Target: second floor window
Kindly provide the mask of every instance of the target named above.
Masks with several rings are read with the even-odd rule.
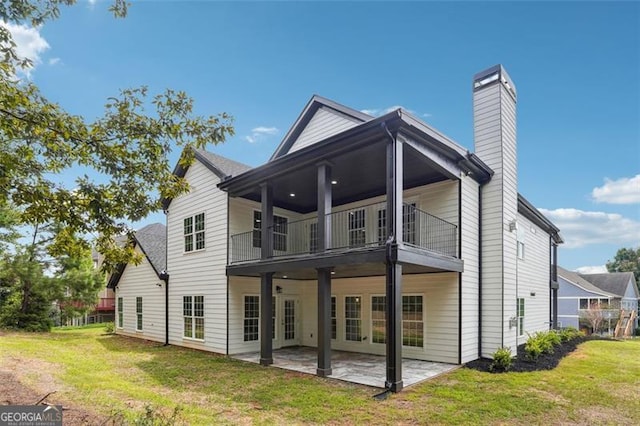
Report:
[[[273,251],[287,251],[288,218],[275,215],[273,217]],[[261,229],[262,223],[260,211],[254,211],[253,226],[253,247],[257,248],[261,248]]]
[[[205,247],[205,217],[203,212],[194,216],[188,217],[184,219],[184,252],[191,252],[195,250],[203,250]]]

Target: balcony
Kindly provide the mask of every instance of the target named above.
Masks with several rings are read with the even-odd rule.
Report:
[[[95,307],[95,311],[101,311],[99,312],[110,311],[114,311],[115,309],[115,298],[111,297],[113,298],[100,298],[97,303]]]
[[[344,211],[334,212],[327,216],[327,222],[331,222],[331,243],[326,251],[335,253],[347,252],[377,248],[385,245],[387,239],[385,203],[376,203]],[[415,204],[404,203],[403,208],[403,231],[402,240],[405,245],[449,257],[457,257],[457,226],[442,219],[416,208]],[[270,229],[273,235],[273,258],[283,258],[317,254],[318,250],[317,227],[317,217],[297,221],[276,223]],[[230,265],[261,260],[261,230],[254,230],[230,236]]]

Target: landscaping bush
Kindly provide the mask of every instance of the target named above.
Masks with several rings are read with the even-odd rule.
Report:
[[[492,354],[493,361],[489,367],[489,371],[494,372],[504,372],[508,371],[511,367],[513,363],[513,357],[510,348],[501,347]]]
[[[110,334],[114,334],[115,332],[115,326],[114,322],[106,322],[104,326],[105,333]]]
[[[574,327],[570,326],[563,329],[559,332],[559,336],[560,336],[562,342],[567,342],[584,335],[585,334]]]
[[[543,352],[541,345],[540,340],[530,336],[525,345],[525,351],[527,359],[531,361],[536,361]]]
[[[555,330],[551,330],[546,332],[537,332],[532,335],[530,335],[525,345],[525,350],[527,358],[532,361],[536,361],[541,354],[553,354],[554,350],[554,346],[560,345],[564,341],[568,341],[578,336],[570,338],[576,333],[572,331],[568,331],[565,336]]]

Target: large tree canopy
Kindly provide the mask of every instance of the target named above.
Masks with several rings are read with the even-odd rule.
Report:
[[[133,250],[116,245],[113,237],[129,231],[127,223],[138,221],[160,208],[160,200],[165,197],[174,197],[188,189],[184,180],[174,176],[168,156],[172,149],[221,143],[233,133],[232,118],[226,113],[205,117],[193,115],[194,103],[184,92],[171,90],[151,96],[145,87],[124,90],[106,101],[104,115],[90,122],[79,116],[67,113],[61,106],[49,101],[32,82],[22,81],[16,77],[16,70],[25,63],[17,56],[9,32],[0,24],[0,47],[6,59],[0,63],[0,206],[10,204],[20,212],[22,223],[33,225],[42,224],[55,224],[57,230],[48,248],[50,255],[59,256],[76,249],[76,254],[88,248],[90,239],[97,238],[97,249],[106,257],[104,265],[107,270],[120,262],[137,261]],[[59,6],[74,4],[75,0],[0,0],[0,22],[40,24],[59,15]],[[60,185],[59,175],[70,170],[81,170],[72,187]],[[110,10],[118,17],[126,16],[127,4],[122,0],[115,0]],[[192,150],[186,148],[180,162],[188,165],[193,159]]]
[[[639,289],[640,289],[640,248],[636,249],[630,248],[620,248],[617,252],[613,260],[606,263],[606,267],[609,272],[633,272]]]

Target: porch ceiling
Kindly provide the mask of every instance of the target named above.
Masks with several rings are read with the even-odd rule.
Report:
[[[379,139],[357,149],[322,158],[318,158],[317,162],[328,161],[332,164],[332,179],[337,182],[332,188],[333,207],[355,201],[386,194],[386,140]],[[273,191],[274,206],[302,213],[308,213],[317,210],[317,167],[304,167],[276,177],[271,180]],[[441,181],[449,178],[437,169],[432,161],[407,144],[404,144],[403,155],[404,189]],[[261,188],[257,187],[241,195],[244,197],[259,202]]]

